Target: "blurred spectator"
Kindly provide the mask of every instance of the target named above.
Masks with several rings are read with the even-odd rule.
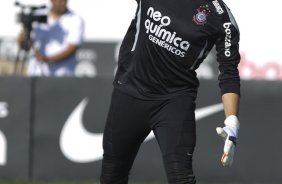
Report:
[[[50,9],[45,9],[39,14],[43,14],[47,15],[47,23],[42,23],[34,22],[32,26],[31,36],[31,43],[28,47],[32,48],[33,54],[28,63],[27,70],[27,75],[32,76],[73,76],[76,63],[76,52],[82,43],[84,30],[84,22],[81,17],[80,17],[70,10],[67,5],[67,0],[50,0],[51,4]],[[23,49],[25,40],[28,36],[26,32],[24,31],[19,34],[18,40],[19,44]]]

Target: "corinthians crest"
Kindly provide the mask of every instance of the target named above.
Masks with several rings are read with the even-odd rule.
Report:
[[[207,21],[207,17],[210,13],[210,11],[208,5],[204,5],[206,6],[200,6],[197,10],[197,14],[193,16],[193,19],[192,20],[198,25],[204,25]]]

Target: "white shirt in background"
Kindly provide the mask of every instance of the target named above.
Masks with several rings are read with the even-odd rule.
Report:
[[[59,19],[55,21],[51,16],[48,16],[47,23],[33,23],[33,29],[31,35],[33,42],[33,47],[45,56],[52,56],[57,54],[63,51],[67,48],[69,44],[73,44],[79,46],[82,44],[83,39],[84,27],[84,23],[82,19],[71,11],[69,11],[63,15]],[[34,57],[31,57],[28,65],[27,74],[29,76],[73,76],[76,63],[76,58],[75,53],[74,55],[62,61],[54,63],[51,63],[39,61]]]

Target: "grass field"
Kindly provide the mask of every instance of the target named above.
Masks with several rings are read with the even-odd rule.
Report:
[[[8,180],[0,180],[0,184],[101,184],[98,182],[94,182],[88,181],[90,182],[83,181],[85,182],[79,181],[26,181],[12,180],[14,181]],[[155,181],[157,182],[129,182],[129,184],[165,184],[165,182],[159,182]],[[196,184],[224,184],[222,183],[205,183],[199,182]],[[240,184],[238,183],[227,183],[230,184]],[[225,184],[227,184],[226,182]]]
[[[98,182],[89,182],[73,181],[48,181],[50,182],[46,181],[1,181],[0,179],[0,184],[101,184]],[[167,184],[164,182],[129,182],[129,184]],[[224,184],[222,183],[204,183],[200,182],[196,184]],[[230,184],[238,184],[236,183],[227,183]]]
[[[100,184],[99,182],[95,182],[91,181],[87,182],[88,181],[26,181],[12,180],[14,181],[8,180],[0,180],[0,184]],[[164,182],[159,182],[155,181],[157,182],[129,182],[129,184],[167,184]],[[211,183],[197,182],[197,184],[241,184],[239,183]],[[282,184],[282,183],[263,183],[266,184]],[[259,184],[264,184],[262,183],[261,183]]]
[[[85,182],[77,181],[23,181],[13,180],[15,181],[8,180],[10,181],[6,180],[0,180],[0,184],[101,184],[98,182],[91,182],[89,181],[90,182],[83,181]],[[162,182],[129,182],[129,184],[165,184]],[[198,184],[202,184],[204,183],[200,183]]]

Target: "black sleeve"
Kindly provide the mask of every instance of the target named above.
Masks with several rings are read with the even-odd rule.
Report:
[[[118,64],[120,64],[125,60],[127,60],[127,57],[131,55],[132,54],[131,51],[134,44],[137,28],[136,29],[137,19],[138,10],[139,6],[136,8],[135,16],[132,20],[125,36],[121,44],[119,52]]]
[[[119,59],[118,57],[119,63],[118,62],[119,66],[124,60],[128,60],[126,58],[132,54],[131,51],[131,50],[133,46],[136,33],[136,19],[137,18],[133,19],[131,23],[123,40],[120,47],[119,54]]]
[[[219,82],[219,85],[221,89],[221,94],[230,93],[236,93],[240,95],[240,80],[238,68],[238,65],[240,61],[239,45],[240,33],[238,27],[234,18],[230,11],[225,4],[225,12],[222,16],[221,21],[219,27],[219,31],[218,36],[216,40],[217,60],[219,64],[219,69],[220,73],[218,78]]]

